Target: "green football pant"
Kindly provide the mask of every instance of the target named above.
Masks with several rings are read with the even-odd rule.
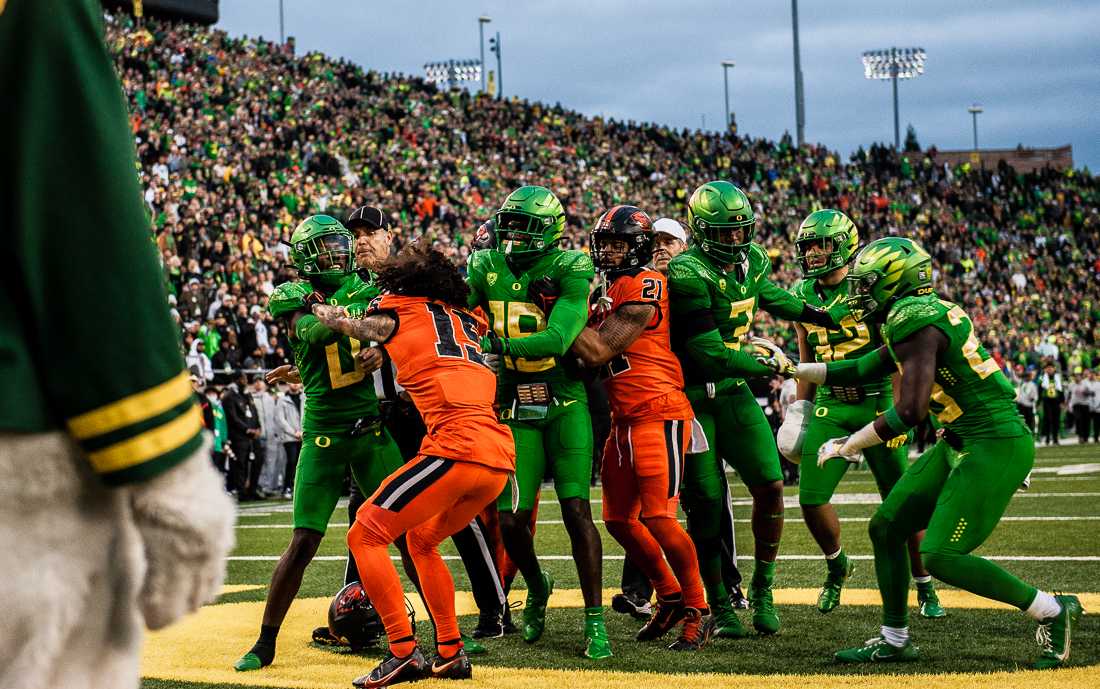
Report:
[[[1036,590],[992,562],[969,554],[986,540],[1002,516],[1009,502],[1032,467],[1034,459],[1034,443],[1029,435],[1019,437],[966,440],[962,451],[956,451],[941,439],[911,466],[893,488],[870,522],[869,530],[874,550],[876,573],[883,602],[883,624],[892,627],[905,627],[908,619],[907,601],[909,578],[909,566],[906,542],[909,536],[927,528],[920,550],[924,565],[937,579],[981,596],[1026,609],[1034,599]]]
[[[860,429],[891,405],[892,399],[883,395],[877,395],[855,404],[836,401],[827,401],[816,405],[804,438],[799,480],[799,501],[801,505],[823,505],[829,503],[840,481],[850,466],[846,461],[827,461],[822,468],[817,465],[817,450],[828,440],[846,436]],[[906,470],[908,448],[903,436],[863,451],[882,498],[887,495]]]
[[[559,401],[555,399],[551,404],[546,419],[522,421],[509,420],[505,421],[512,431],[516,449],[516,485],[519,491],[518,510],[532,510],[537,503],[542,482],[548,467],[559,500],[574,498],[589,500],[594,441],[591,417],[586,402],[582,400],[569,400]],[[512,485],[508,484],[498,498],[498,510],[511,511],[513,506]]]
[[[765,415],[746,385],[742,381],[729,391],[708,399],[702,386],[691,386],[686,390],[696,418],[702,427],[709,446],[706,452],[687,455],[684,476],[684,485],[681,497],[688,521],[688,531],[696,546],[703,579],[708,588],[708,598],[713,602],[722,595],[721,536],[722,515],[729,493],[722,459],[735,468],[744,484],[750,487],[782,480],[782,472],[775,440]]]
[[[304,433],[297,468],[293,497],[293,528],[305,528],[324,534],[333,511],[343,491],[348,468],[364,496],[372,494],[385,478],[404,463],[401,453],[387,431],[381,428],[377,433],[371,431],[359,436]]]

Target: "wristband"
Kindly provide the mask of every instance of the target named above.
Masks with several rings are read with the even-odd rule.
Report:
[[[823,363],[802,363],[798,364],[792,377],[801,380],[819,385],[825,383],[827,371],[827,364]]]
[[[897,412],[895,406],[890,406],[883,415],[883,417],[888,427],[897,435],[904,435],[912,428],[902,420]]]

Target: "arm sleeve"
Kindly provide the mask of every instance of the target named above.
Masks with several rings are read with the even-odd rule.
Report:
[[[760,307],[772,315],[783,319],[796,321],[800,320],[805,308],[805,303],[798,297],[774,284],[768,278],[764,278],[759,293]]]
[[[551,311],[546,328],[542,331],[523,338],[510,338],[506,340],[507,355],[525,358],[534,358],[564,355],[585,325],[587,318],[587,304],[589,281],[586,277],[563,277],[560,283],[561,293]]]
[[[892,359],[887,349],[883,346],[857,359],[827,363],[826,376],[826,385],[858,385],[868,380],[880,378],[893,372]]]
[[[0,415],[6,427],[34,432],[63,426],[81,447],[92,469],[109,485],[148,480],[194,454],[201,446],[202,419],[180,353],[179,332],[169,317],[163,277],[137,177],[135,151],[124,100],[104,39],[102,5],[92,0],[65,2],[9,2],[0,12],[0,45],[20,46],[18,58],[0,61],[0,91],[7,101],[0,115],[0,160],[4,160],[0,221],[14,250],[0,284],[0,331],[7,360],[0,364],[6,390],[0,393]],[[64,228],[64,238],[46,228]],[[8,375],[12,360],[20,372]]]
[[[716,328],[688,339],[685,344],[689,354],[708,376],[716,379],[734,377],[771,376],[774,372],[766,366],[757,362],[755,358],[741,351],[727,347]]]

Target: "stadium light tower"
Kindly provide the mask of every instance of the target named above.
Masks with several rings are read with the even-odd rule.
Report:
[[[459,83],[479,81],[481,77],[481,63],[477,60],[448,60],[439,62],[429,63],[424,64],[427,81],[437,84],[446,83],[448,88],[455,88]]]
[[[983,109],[981,105],[976,103],[968,107],[968,112],[972,115],[973,123],[973,148],[975,153],[977,153],[979,149],[978,140],[978,131],[977,118],[978,114],[982,113]]]
[[[729,95],[728,82],[728,70],[736,65],[733,60],[723,60],[721,64],[723,68],[725,101],[725,128],[722,135],[728,134],[731,122],[730,117]]]
[[[496,79],[497,83],[497,100],[502,99],[503,90],[502,81],[502,54],[500,33],[496,32],[496,36],[489,39],[490,47],[490,51],[496,55],[497,69]]]
[[[482,15],[478,17],[479,33],[479,41],[480,61],[481,65],[484,65],[484,37],[483,32],[485,24],[489,23],[492,21],[490,17],[486,15]],[[481,69],[481,90],[483,94],[486,90],[486,77],[485,70]]]
[[[792,0],[792,23],[794,66],[796,116],[796,141],[799,148],[804,144],[804,133],[805,121],[803,87],[803,80],[800,57],[798,18],[798,0]]]
[[[895,150],[900,150],[900,139],[897,83],[899,79],[911,79],[923,74],[926,58],[926,54],[923,48],[900,48],[893,47],[883,50],[865,51],[862,56],[866,79],[891,79],[893,87],[894,127],[895,139]]]

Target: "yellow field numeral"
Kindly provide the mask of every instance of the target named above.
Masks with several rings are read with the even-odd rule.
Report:
[[[361,344],[358,340],[349,338],[351,359],[353,363],[352,371],[344,371],[339,352],[339,341],[326,346],[325,350],[330,379],[331,389],[336,390],[360,382],[365,378],[366,373],[361,367],[357,356],[361,348]]]
[[[546,326],[546,316],[538,307],[530,303],[493,300],[488,302],[494,330],[499,337],[520,339],[544,330]],[[519,357],[503,357],[505,367],[525,373],[545,371],[555,366],[554,357],[535,358],[531,359]],[[535,322],[535,329],[529,333],[520,330],[520,320],[521,316],[531,316]]]

